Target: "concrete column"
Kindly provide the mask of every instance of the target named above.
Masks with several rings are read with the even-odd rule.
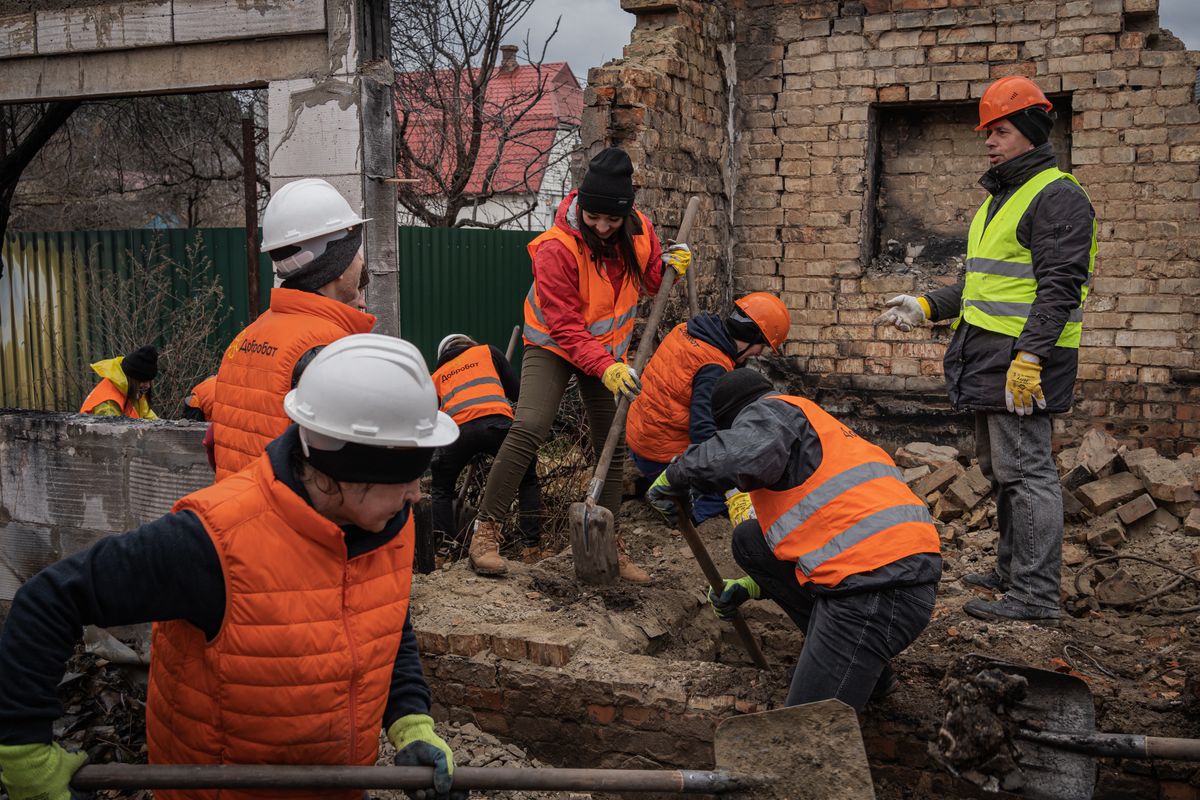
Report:
[[[269,157],[272,192],[294,179],[318,176],[330,182],[371,221],[366,224],[364,248],[371,281],[367,296],[369,310],[379,318],[375,331],[398,336],[400,332],[395,189],[384,180],[395,176],[394,147],[394,109],[391,99],[393,73],[387,57],[387,4],[381,0],[327,0],[328,63],[318,76],[270,82],[268,96]]]

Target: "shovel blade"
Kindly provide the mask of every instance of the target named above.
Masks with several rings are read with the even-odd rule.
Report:
[[[873,800],[875,795],[867,757],[855,711],[840,701],[832,699],[764,712],[737,716],[724,720],[716,730],[714,746],[717,768],[736,773],[763,776],[750,793],[729,796],[752,797],[756,800]]]
[[[610,585],[616,583],[618,576],[617,547],[613,515],[607,508],[600,506],[589,507],[585,502],[571,503],[569,510],[571,546],[576,575],[582,582],[595,585]]]
[[[992,659],[985,666],[1025,677],[1029,683],[1026,696],[1013,710],[1019,717],[1037,720],[1044,730],[1086,733],[1095,731],[1095,709],[1090,687],[1076,676]],[[1090,800],[1093,796],[1098,764],[1093,756],[1072,752],[1021,738],[1017,743],[1022,754],[1019,761],[1025,780],[1021,795],[1044,800]]]

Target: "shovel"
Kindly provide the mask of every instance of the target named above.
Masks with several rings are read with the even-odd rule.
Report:
[[[454,517],[457,528],[456,533],[459,540],[464,541],[469,539],[468,532],[478,513],[477,508],[467,501],[467,494],[473,480],[477,465],[477,461],[472,461],[465,469],[460,490],[454,502]],[[513,328],[505,353],[506,359],[511,362],[517,343],[520,338],[522,327],[518,325]]]
[[[763,800],[871,800],[875,794],[855,711],[838,700],[825,701],[730,718],[718,725],[714,739],[716,770],[654,770],[457,767],[452,778],[454,790],[645,792],[718,795],[724,797]],[[390,790],[431,789],[432,767],[232,765],[85,765],[76,772],[71,783],[76,791],[159,789]]]
[[[692,552],[712,590],[719,596],[723,590],[724,582],[720,573],[691,521],[689,505],[682,500],[677,500],[678,520],[678,528]],[[769,666],[761,649],[740,610],[735,610],[732,623],[746,651],[755,665],[761,669],[768,669]]]
[[[1042,724],[1043,730],[1022,728],[1017,735],[1022,741],[1020,765],[1027,778],[1023,792],[1025,796],[1050,800],[1090,800],[1093,796],[1097,770],[1096,757],[1200,761],[1200,740],[1124,734],[1101,733],[1095,732],[1095,710],[1091,690],[1086,682],[1074,676],[1043,669],[992,660],[985,666],[1024,677],[1028,682],[1027,694],[1015,710],[1020,718],[1037,718]]]
[[[615,523],[611,510],[597,504],[629,409],[629,401],[622,395],[618,401],[615,415],[603,447],[584,502],[572,503],[569,510],[571,546],[576,575],[583,583],[609,585],[617,581],[618,569]],[[674,269],[664,268],[662,281],[643,332],[632,368],[640,375],[654,348],[654,339],[676,276]],[[676,240],[684,243],[689,236],[699,207],[699,198],[694,196],[689,200]]]

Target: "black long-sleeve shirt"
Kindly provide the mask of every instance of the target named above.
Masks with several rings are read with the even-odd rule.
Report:
[[[129,533],[107,537],[86,550],[61,560],[39,572],[18,590],[0,639],[0,745],[51,742],[53,721],[63,713],[55,691],[84,625],[113,626],[181,619],[198,628],[211,641],[221,629],[225,611],[225,581],[215,547],[199,518],[189,510],[166,515]],[[429,712],[431,696],[425,680],[409,615],[405,620],[383,721],[384,729],[404,715]],[[354,526],[343,526],[348,558],[360,556],[393,540],[409,519],[407,507],[376,534]],[[303,486],[292,474],[288,457],[299,441],[294,424],[267,448],[276,477],[308,504],[312,503]]]

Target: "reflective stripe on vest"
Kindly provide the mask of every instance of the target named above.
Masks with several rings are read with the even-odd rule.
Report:
[[[641,375],[642,391],[630,406],[626,426],[626,443],[639,457],[658,462],[667,462],[684,452],[691,443],[691,412],[693,380],[700,369],[708,365],[718,366],[727,372],[735,367],[732,358],[718,348],[687,333],[687,323],[680,323],[663,338]]]
[[[802,485],[781,491],[762,489],[749,492],[766,538],[777,558],[796,562],[797,581],[833,588],[850,575],[868,572],[917,553],[939,553],[940,541],[926,505],[912,493],[889,456],[880,448],[864,440],[812,402],[797,397],[773,396],[766,400],[784,402],[801,409],[821,441],[822,463]]]
[[[377,759],[379,736],[409,604],[414,540],[413,516],[392,540],[354,558],[347,558],[344,531],[310,507],[276,477],[265,453],[248,469],[179,500],[172,511],[189,510],[200,519],[219,558],[225,586],[225,612],[219,634],[210,642],[198,627],[182,619],[153,624],[152,659],[145,715],[149,762],[155,764],[242,764],[373,765]],[[247,790],[155,790],[155,800],[259,800],[272,794]],[[308,791],[288,790],[274,795],[311,800],[362,800],[362,790],[332,789]]]
[[[136,419],[141,419],[135,404],[127,404],[127,397],[109,378],[104,378],[93,389],[85,399],[79,409],[79,413],[91,413],[102,403],[110,401],[115,402],[122,412],[123,416]]]
[[[588,248],[575,236],[555,225],[530,242],[527,249],[532,260],[541,245],[552,240],[560,243],[575,256],[584,327],[616,361],[623,360],[629,349],[633,336],[639,290],[633,279],[623,280],[619,288],[610,283],[606,267],[597,264]],[[523,336],[527,344],[545,348],[569,360],[566,351],[555,341],[541,309],[536,279],[525,298]],[[633,235],[634,254],[643,272],[648,270],[652,245],[649,234],[650,226],[647,218],[637,210],[643,233]]]
[[[1017,228],[1022,217],[1040,192],[1056,180],[1067,179],[1079,185],[1074,176],[1050,167],[1027,180],[998,211],[988,224],[987,215],[993,198],[989,196],[973,217],[968,237],[966,269],[960,318],[954,322],[954,328],[964,321],[981,328],[1016,338],[1020,336],[1036,298],[1037,284],[1030,250],[1021,245],[1017,237]],[[1078,348],[1081,339],[1083,308],[1092,279],[1097,246],[1096,224],[1093,220],[1087,282],[1082,287],[1079,305],[1071,311],[1056,344],[1061,347]]]
[[[491,349],[486,345],[478,345],[467,349],[434,371],[432,377],[438,396],[440,409],[460,425],[472,420],[486,416],[502,415],[513,419],[513,412],[493,363]]]

